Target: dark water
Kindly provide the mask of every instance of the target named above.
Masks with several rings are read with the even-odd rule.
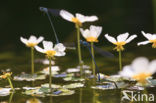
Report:
[[[99,90],[91,89],[91,84],[92,86],[91,80],[87,80],[86,82],[85,80],[85,87],[81,88],[73,89],[75,90],[75,94],[68,96],[62,96],[54,97],[50,96],[44,97],[38,97],[30,96],[23,94],[24,90],[17,90],[12,96],[12,103],[25,103],[27,100],[36,98],[43,102],[44,103],[120,103],[121,97],[121,89],[105,90]],[[8,52],[4,52],[0,54],[1,59],[0,60],[1,61],[0,66],[0,70],[10,68],[13,73],[13,77],[14,76],[21,73],[22,72],[30,73],[30,56],[28,49],[25,51],[18,53]],[[98,65],[100,69],[100,72],[108,75],[115,74],[116,74],[119,69],[118,68],[118,59],[117,54],[116,52],[111,50],[113,48],[107,47],[106,48],[104,48],[110,51],[111,51],[115,54],[115,58],[106,58],[102,57],[98,54],[96,54],[96,60]],[[152,49],[150,46],[140,47],[139,47],[135,49],[131,49],[132,45],[128,49],[123,52],[123,65],[130,64],[132,60],[136,57],[141,56],[145,56],[149,58],[150,59],[154,59],[156,50]],[[77,58],[76,51],[67,51],[67,55],[65,57],[61,57],[56,59],[56,64],[54,65],[58,65],[60,67],[61,71],[65,71],[68,68],[77,66]],[[89,55],[87,51],[84,47],[83,50],[83,59],[86,65],[91,65],[91,60]],[[24,86],[31,86],[32,82],[27,82],[19,81],[21,82],[15,81],[13,81],[14,87],[22,88]],[[53,78],[53,83],[56,84],[62,84],[75,83],[73,82],[66,82],[61,79],[59,79]],[[39,63],[35,63],[35,70],[36,72],[43,69],[45,66]],[[44,83],[48,83],[48,76],[47,79],[43,80],[35,81],[35,86],[39,86]],[[9,97],[10,99],[12,95],[4,97],[0,97],[0,102],[5,101],[9,101]],[[0,87],[8,86],[8,82],[4,80],[3,80],[1,81],[0,82]],[[147,89],[149,93],[156,94],[156,89],[154,86],[153,88],[149,88]],[[44,56],[40,54],[35,52],[35,58],[37,59],[41,58],[45,58]],[[128,103],[130,102],[126,102],[124,103]]]

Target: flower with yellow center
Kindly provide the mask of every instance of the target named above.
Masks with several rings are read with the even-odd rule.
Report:
[[[133,61],[131,65],[126,65],[128,66],[123,67],[123,69],[119,74],[124,77],[126,77],[137,80],[139,83],[143,84],[147,83],[147,79],[151,76],[156,72],[156,60],[154,60],[150,62],[149,61],[147,58],[143,57],[139,57],[137,58]]]
[[[122,64],[121,51],[125,50],[124,49],[124,47],[122,47],[131,41],[135,38],[137,37],[137,35],[133,35],[128,38],[129,34],[130,33],[123,33],[125,34],[121,34],[117,36],[117,40],[113,37],[108,35],[108,34],[105,35],[106,39],[115,45],[117,46],[113,49],[118,51],[116,52],[119,52],[119,67],[121,71],[122,68]]]
[[[20,38],[21,42],[23,42],[26,46],[31,47],[33,47],[37,45],[41,42],[42,42],[44,38],[41,36],[37,39],[35,36],[31,35],[29,39],[28,39],[21,37]]]
[[[117,40],[113,37],[108,35],[108,34],[105,35],[106,39],[115,45],[117,46],[114,48],[114,49],[118,51],[123,51],[124,49],[124,47],[122,47],[131,41],[135,38],[137,37],[137,35],[133,35],[128,38],[129,34],[130,33],[125,33],[123,34],[119,34],[121,35],[117,36]]]
[[[66,48],[62,43],[56,44],[53,48],[53,43],[49,41],[43,41],[43,45],[44,49],[40,48],[39,46],[35,46],[35,49],[39,52],[46,54],[48,57],[61,56],[65,56],[65,52],[64,52]]]
[[[61,10],[60,13],[61,17],[66,20],[74,23],[78,25],[78,26],[82,26],[82,23],[87,22],[92,22],[98,20],[98,17],[96,16],[85,16],[81,14],[77,13],[76,14],[75,16],[67,11],[65,10]]]
[[[44,38],[41,36],[37,39],[35,36],[31,35],[29,39],[26,39],[22,37],[20,37],[20,39],[26,46],[31,48],[31,70],[33,76],[34,73],[34,47],[39,44],[39,43],[43,41]]]
[[[80,30],[82,35],[86,40],[88,42],[98,42],[98,38],[100,35],[102,31],[102,27],[98,26],[91,25],[90,28],[90,29],[83,30],[82,27]]]
[[[53,48],[53,43],[49,41],[43,41],[43,45],[44,49],[38,46],[35,46],[35,49],[39,52],[46,54],[47,58],[48,56],[49,62],[49,87],[52,93],[52,86],[51,88],[52,81],[51,76],[52,78],[52,69],[51,71],[52,63],[52,58],[55,56],[65,56],[65,51],[66,47],[61,43],[56,44]]]
[[[141,42],[140,42],[137,44],[138,46],[143,45],[145,45],[149,43],[152,43],[152,47],[155,48],[156,48],[156,34],[144,33],[146,32],[142,31],[143,36],[148,39],[148,40]]]

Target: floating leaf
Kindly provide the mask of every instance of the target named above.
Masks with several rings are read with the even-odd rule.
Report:
[[[46,79],[46,76],[45,75],[41,75],[33,74],[35,75],[29,74],[22,74],[18,76],[14,76],[14,80],[19,81],[29,81],[42,80]]]
[[[10,95],[10,92],[11,88],[0,88],[0,96],[6,96]]]
[[[74,89],[72,88],[77,88],[84,87],[84,84],[80,83],[71,83],[73,84],[64,85],[63,88]]]
[[[52,84],[51,87],[54,88],[62,88],[62,86],[60,85]],[[47,84],[42,84],[41,87],[48,88],[49,88],[49,83],[45,83]]]
[[[70,90],[62,88],[58,89],[52,89],[52,93],[49,88],[43,87],[39,88],[34,89],[36,90],[27,90],[23,93],[27,95],[41,96],[39,97],[50,96],[58,96],[67,95],[71,95],[75,93],[75,91],[74,90]]]
[[[67,78],[63,78],[63,80],[68,81],[84,81],[86,79],[81,78],[69,77],[65,77]]]

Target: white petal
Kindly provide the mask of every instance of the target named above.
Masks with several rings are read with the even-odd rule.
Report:
[[[126,43],[129,43],[130,42],[137,37],[137,35],[133,35],[129,37],[126,41]]]
[[[87,29],[84,31],[81,27],[80,31],[83,37],[86,38],[90,36],[90,31]]]
[[[127,65],[129,66],[124,66],[122,71],[118,73],[120,74],[118,75],[120,75],[124,77],[132,77],[134,74],[134,72],[132,68],[130,67],[132,66]]]
[[[126,41],[127,37],[128,39],[129,33],[125,33],[123,34],[119,34],[121,35],[117,36],[117,41],[120,42]]]
[[[151,42],[147,41],[142,41],[144,42],[140,42],[137,44],[138,46],[143,45],[145,45]]]
[[[33,35],[31,35],[28,41],[28,42],[32,43],[36,43],[37,42],[37,38]]]
[[[90,27],[90,31],[92,36],[98,38],[102,31],[102,27],[101,26],[97,26],[91,25]]]
[[[61,17],[66,20],[71,21],[74,16],[72,16],[74,15],[65,10],[61,10],[60,13]]]
[[[49,41],[43,41],[43,46],[45,50],[53,50],[53,43]]]
[[[116,43],[117,42],[114,37],[110,36],[107,34],[105,34],[106,39],[112,43]]]
[[[22,43],[27,44],[28,40],[22,37],[20,37],[21,42],[24,42]]]
[[[67,54],[64,52],[56,52],[55,56],[65,56]]]
[[[45,53],[45,50],[38,46],[35,46],[35,48],[38,52]]]
[[[147,58],[143,57],[139,57],[137,58],[133,61],[131,67],[132,65],[132,67],[136,73],[147,72],[148,72],[149,60]]]
[[[43,41],[44,39],[45,38],[41,36],[37,39],[37,43],[39,43]]]
[[[99,20],[98,19],[98,17],[96,16],[86,16],[86,18],[85,18],[87,22],[91,22]]]
[[[144,36],[145,37],[149,40],[153,39],[152,38],[152,34],[148,33],[146,33],[143,31],[141,31]]]
[[[149,67],[150,68],[148,68],[150,73],[153,74],[156,72],[156,60],[154,60],[150,62]]]
[[[54,50],[57,52],[64,52],[66,48],[62,43],[59,43],[55,45]]]
[[[76,13],[76,18],[82,23],[86,21],[85,18],[85,16],[79,13]]]
[[[154,35],[156,34],[152,35],[152,39],[150,40],[155,40],[156,39],[156,35]]]
[[[76,17],[81,23],[88,22],[92,22],[98,20],[98,17],[96,16],[85,16],[81,14],[77,13],[76,12]]]

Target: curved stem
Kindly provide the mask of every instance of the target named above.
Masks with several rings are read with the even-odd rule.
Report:
[[[34,73],[34,47],[31,47],[31,70],[33,76]]]
[[[49,57],[49,87],[51,92],[52,90],[51,86],[52,82],[52,74],[51,70],[52,62],[51,64],[52,59],[53,58]]]
[[[119,52],[119,64],[120,72],[122,69],[122,62],[121,53],[121,49]]]
[[[94,78],[96,76],[95,73],[95,64],[93,58],[95,59],[94,51],[93,42],[91,42],[91,53],[93,57],[92,60],[92,67]]]
[[[7,77],[9,83],[11,88],[12,88],[13,91],[14,89],[13,85],[10,79],[10,77]]]

